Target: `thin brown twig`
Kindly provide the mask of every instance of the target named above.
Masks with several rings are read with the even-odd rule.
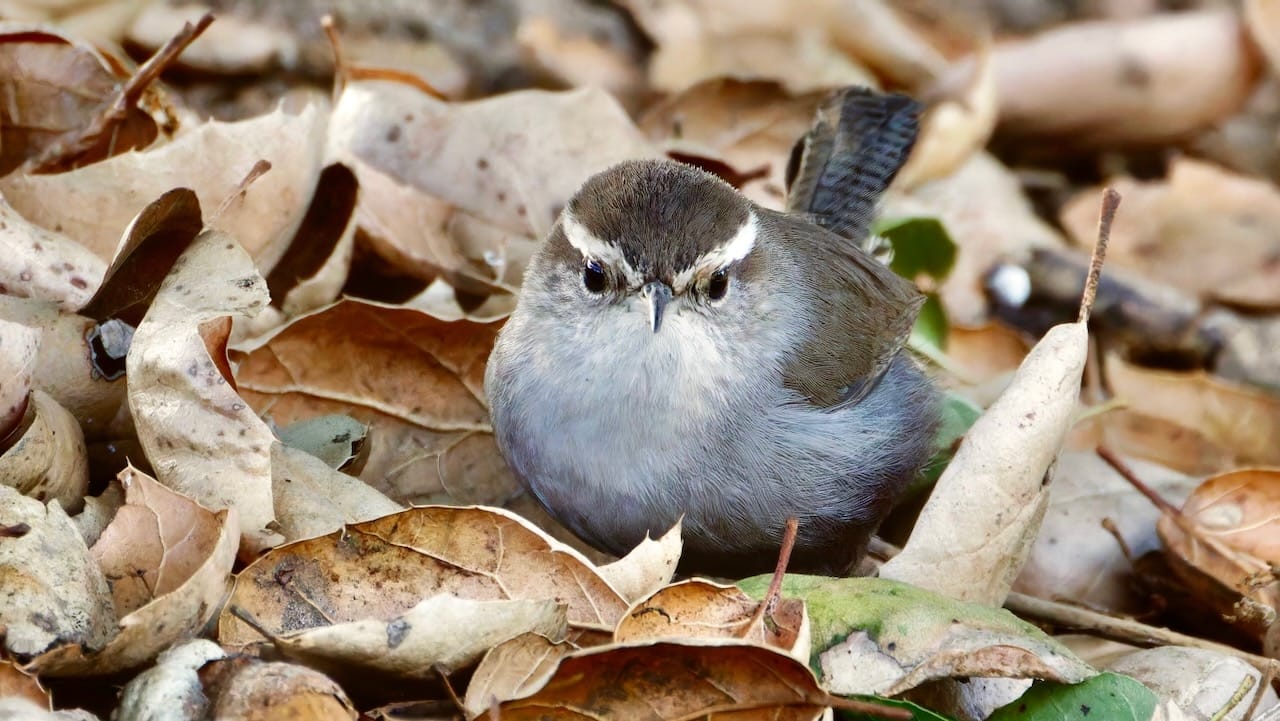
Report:
[[[325,14],[321,19],[321,25],[328,41],[333,55],[334,68],[334,76],[333,99],[336,100],[348,83],[349,75],[346,58],[334,18],[331,14]]]
[[[1104,192],[1097,236],[1081,301],[1078,322],[1087,324],[1095,301],[1101,272],[1104,263],[1112,225],[1121,199],[1120,194],[1113,188],[1107,188]]]
[[[1175,507],[1139,478],[1131,468],[1105,445],[1098,445],[1095,450],[1096,454],[1108,464],[1137,490],[1151,501],[1161,512],[1178,518],[1182,515],[1180,509]]]
[[[1262,670],[1263,675],[1261,681],[1256,689],[1252,700],[1243,717],[1244,721],[1248,721],[1253,718],[1256,711],[1262,699],[1275,680],[1277,670],[1275,666],[1269,665],[1267,668]]]
[[[206,221],[206,225],[214,225],[217,219],[226,212],[232,203],[244,195],[249,187],[260,177],[271,170],[272,166],[270,162],[264,159],[259,159],[237,185],[235,189],[225,197],[217,209]]]
[[[739,635],[744,637],[763,620],[767,614],[772,614],[776,607],[781,592],[781,588],[798,533],[798,520],[794,517],[789,517],[786,522],[783,537],[775,570],[769,588],[749,622],[744,626]]]
[[[432,668],[439,677],[448,697],[458,711],[465,717],[469,715],[463,702],[457,694],[449,678],[448,672],[439,664],[433,664]]]
[[[145,90],[174,62],[181,53],[205,31],[214,20],[213,13],[205,13],[194,25],[189,22],[159,50],[140,66],[117,93],[112,103],[86,127],[78,131],[70,131],[66,140],[61,140],[47,148],[41,155],[25,164],[23,170],[28,173],[36,173],[53,168],[90,150],[108,129],[115,131]]]
[[[827,705],[834,709],[869,715],[887,719],[906,720],[913,718],[913,714],[908,709],[886,706],[861,700],[832,696],[827,700]]]

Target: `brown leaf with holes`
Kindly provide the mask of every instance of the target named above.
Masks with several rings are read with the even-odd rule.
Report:
[[[104,675],[140,667],[176,641],[194,635],[209,621],[227,592],[240,534],[232,511],[212,512],[129,466],[118,475],[127,499],[90,551],[108,580],[120,622],[116,633],[102,649],[72,645],[58,647],[32,661],[30,667],[50,676]]]
[[[498,709],[503,721],[542,721],[593,718],[623,718],[635,721],[673,721],[692,717],[729,721],[819,719],[832,699],[818,687],[811,671],[802,663],[781,652],[741,642],[688,640],[598,647],[566,655],[542,687],[527,697],[503,702]]]
[[[495,508],[423,506],[347,527],[341,531],[272,549],[239,574],[229,605],[248,611],[264,628],[277,635],[334,623],[372,619],[389,620],[403,614],[428,596],[444,593],[475,600],[554,600],[567,605],[571,627],[611,630],[628,605],[587,560],[516,515]],[[261,635],[225,610],[219,622],[219,641],[225,646],[237,647],[263,640]]]
[[[614,641],[623,645],[644,641],[708,638],[734,639],[778,649],[803,662],[808,662],[810,653],[808,619],[803,600],[782,598],[767,618],[756,616],[760,603],[735,586],[724,586],[700,579],[692,579],[665,587],[632,606],[614,629]]]
[[[370,426],[370,451],[360,477],[393,499],[403,502],[502,503],[520,492],[497,451],[489,423],[483,391],[484,366],[500,324],[442,320],[421,311],[346,298],[329,307],[298,318],[266,338],[242,358],[236,379],[242,394],[255,410],[280,425],[327,414],[344,414]]]

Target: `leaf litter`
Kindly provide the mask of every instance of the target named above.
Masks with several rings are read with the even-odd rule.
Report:
[[[1274,471],[1241,464],[1274,464],[1279,415],[1266,327],[1276,309],[1268,218],[1277,188],[1228,132],[1275,79],[1260,72],[1277,37],[1267,5],[1122,17],[1073,9],[1013,36],[1002,3],[788,3],[549,3],[517,8],[486,29],[447,11],[430,16],[431,40],[395,34],[414,8],[344,9],[332,51],[310,2],[272,14],[247,1],[222,3],[211,26],[196,6],[168,13],[162,3],[102,1],[73,9],[14,2],[15,14],[43,22],[0,26],[0,83],[13,100],[0,114],[0,454],[0,572],[6,657],[0,684],[32,718],[52,706],[113,710],[65,684],[107,676],[127,682],[115,712],[126,719],[181,707],[185,718],[254,718],[264,702],[316,718],[388,717],[405,703],[452,704],[466,718],[820,718],[832,708],[872,710],[832,694],[909,694],[919,714],[957,718],[1094,704],[1112,693],[1161,714],[1244,713],[1277,654]],[[764,601],[766,580],[672,579],[680,551],[679,527],[617,561],[586,549],[539,510],[504,465],[489,428],[483,366],[533,250],[583,179],[621,159],[669,156],[717,172],[766,207],[784,207],[786,157],[828,89],[851,82],[912,94],[928,101],[923,134],[881,213],[890,223],[937,218],[959,248],[953,269],[924,280],[944,314],[930,359],[940,382],[987,410],[964,435],[924,510],[902,521],[878,580],[789,577]],[[1042,255],[1090,245],[1102,187],[1123,193],[1110,261],[1159,299],[1181,293],[1208,348],[1192,360],[1136,355],[1133,343],[1104,348],[1121,297],[1102,284],[1094,326],[1021,308],[1018,270]],[[1151,554],[1162,555],[1179,594],[1221,621],[1193,651],[1172,645],[1107,661],[1154,691],[1089,666],[1048,636],[995,607],[1020,592],[1160,618],[1161,599],[1132,590]],[[1091,454],[1099,444],[1117,449],[1141,477],[1186,503],[1178,513],[1154,511]],[[327,79],[338,55],[333,100],[275,75],[282,66]],[[1002,678],[1040,679],[1014,706],[977,693]],[[1163,629],[1101,622],[1084,630],[1152,643]],[[160,51],[138,70],[111,49],[128,34],[129,48]],[[950,702],[909,689],[940,686],[966,678]],[[1143,147],[1185,152],[1153,170]],[[1223,625],[1235,627],[1237,648],[1211,644]],[[1045,627],[1075,628],[1063,603]],[[328,415],[309,438],[285,432]],[[227,119],[207,118],[211,87]],[[1207,48],[1193,68],[1179,46]],[[1096,52],[1108,37],[1128,53]],[[301,11],[313,29],[281,19]]]

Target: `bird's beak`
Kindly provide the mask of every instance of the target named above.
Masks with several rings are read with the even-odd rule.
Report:
[[[655,334],[660,328],[665,307],[672,298],[673,293],[670,287],[665,283],[655,280],[648,283],[641,288],[641,294],[648,303],[651,329]]]

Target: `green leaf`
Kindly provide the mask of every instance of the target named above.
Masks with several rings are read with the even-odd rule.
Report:
[[[988,721],[1095,721],[1102,719],[1109,721],[1149,721],[1158,703],[1156,694],[1133,678],[1115,673],[1105,672],[1080,683],[1071,685],[1044,681],[1036,682],[1022,697],[998,709],[989,717]]]
[[[873,225],[872,232],[888,239],[893,247],[893,259],[889,266],[902,277],[913,279],[922,274],[927,275],[938,281],[944,280],[954,267],[958,248],[940,221],[932,217],[908,217],[881,219]]]
[[[885,706],[908,709],[912,714],[911,721],[955,721],[950,717],[942,715],[911,702],[895,699],[889,699],[873,696],[856,696],[852,697],[875,702]],[[839,711],[837,717],[845,721],[883,721],[883,717],[878,717],[863,713],[844,711]]]
[[[941,353],[945,350],[947,337],[949,330],[949,323],[940,299],[937,294],[929,293],[912,329],[909,343],[914,348],[927,351],[926,355],[932,357],[935,353]]]
[[[368,433],[366,425],[346,415],[334,414],[307,419],[276,429],[277,435],[284,444],[318,457],[333,469],[341,469],[357,457]]]

